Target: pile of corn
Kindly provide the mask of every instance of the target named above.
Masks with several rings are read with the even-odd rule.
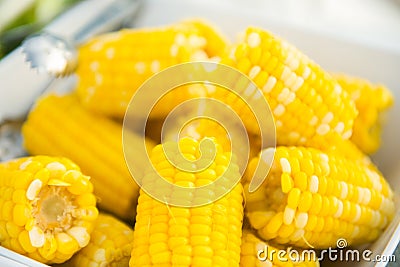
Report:
[[[162,27],[142,29],[127,29],[95,37],[79,48],[78,84],[75,91],[66,95],[51,94],[41,97],[32,109],[22,129],[24,145],[30,156],[0,163],[0,245],[44,263],[78,267],[97,266],[227,266],[320,266],[316,259],[295,261],[274,258],[272,252],[282,249],[322,249],[335,246],[338,239],[343,238],[352,246],[369,243],[377,239],[394,216],[393,191],[368,155],[379,148],[383,115],[393,102],[390,92],[383,86],[343,75],[331,75],[287,42],[260,28],[249,27],[237,42],[232,44],[209,24],[199,20],[190,20]],[[219,62],[241,71],[255,83],[270,106],[276,127],[277,147],[260,147],[259,130],[243,108],[236,105],[237,99],[226,90],[192,90],[188,87],[177,94],[166,95],[167,100],[152,113],[150,127],[159,124],[172,108],[183,101],[200,95],[224,101],[240,116],[250,136],[251,158],[242,178],[236,159],[226,142],[227,134],[209,123],[201,123],[176,141],[185,160],[197,162],[202,154],[200,143],[205,139],[213,141],[216,153],[211,165],[197,173],[186,172],[169,162],[162,144],[157,145],[154,131],[146,136],[146,143],[154,169],[171,184],[192,188],[210,184],[221,177],[223,186],[214,190],[225,190],[234,178],[241,181],[219,199],[198,207],[179,207],[160,202],[138,186],[132,178],[125,162],[122,141],[122,119],[132,96],[146,79],[172,65],[197,60]],[[267,168],[272,163],[267,177],[254,177],[264,181],[255,191],[249,190],[256,167]],[[138,170],[144,184],[161,191],[168,190],[151,178],[148,169]],[[127,136],[134,145],[144,141],[132,130]],[[216,192],[211,191],[206,194],[192,195],[193,199],[211,199]],[[179,192],[171,192],[171,197],[179,197]],[[227,171],[230,159],[233,167]],[[269,252],[262,251],[267,246]]]

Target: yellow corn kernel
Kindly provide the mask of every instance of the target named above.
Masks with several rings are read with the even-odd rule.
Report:
[[[111,212],[124,219],[133,219],[135,214],[135,207],[138,195],[138,187],[132,178],[125,163],[122,145],[122,126],[111,120],[89,112],[81,106],[75,95],[58,96],[54,95],[47,95],[39,100],[31,111],[22,129],[24,140],[24,146],[29,153],[69,157],[79,164],[84,172],[92,177],[91,182],[93,182],[95,195],[99,198],[99,207]],[[73,184],[67,188],[72,194],[81,193],[91,187],[91,183],[81,180],[77,180],[77,172],[68,171],[65,178],[67,182]],[[36,173],[37,178],[44,183],[47,178],[54,182],[51,176],[63,170],[53,165],[48,173]],[[132,133],[132,140],[141,140]]]
[[[123,117],[131,97],[144,81],[156,73],[172,65],[197,60],[206,60],[210,57],[218,56],[220,52],[225,51],[226,41],[209,24],[199,20],[191,20],[166,26],[142,29],[125,29],[117,32],[100,35],[88,41],[79,48],[79,65],[76,73],[80,77],[77,91],[81,101],[84,105],[94,111],[116,117]],[[161,111],[155,115],[167,115]],[[169,99],[176,103],[173,97]],[[172,94],[177,96],[180,94]]]
[[[354,122],[353,134],[351,140],[364,152],[368,154],[372,154],[380,147],[382,127],[385,121],[385,114],[393,104],[393,97],[390,91],[385,86],[373,84],[370,82],[361,78],[353,77],[342,74],[334,74],[333,76],[338,82],[342,86],[343,90],[347,91],[355,103],[359,114]]]
[[[130,267],[137,266],[215,266],[222,261],[227,266],[239,266],[240,254],[241,232],[243,213],[242,185],[238,183],[231,191],[221,198],[213,202],[213,197],[216,193],[210,190],[208,195],[200,194],[199,198],[207,198],[211,204],[195,207],[190,207],[190,203],[187,203],[189,207],[177,207],[163,203],[155,199],[142,190],[140,192],[134,235],[133,248],[130,263]],[[174,169],[174,175],[170,178],[173,184],[184,181],[184,176],[197,187],[201,185],[204,175],[199,179],[198,172],[191,173],[180,170],[170,163],[169,167],[162,165],[166,168]],[[188,137],[181,138],[178,144],[181,149],[198,160],[200,154],[199,141]],[[225,188],[229,188],[230,179],[239,178],[238,168],[233,168],[221,177],[215,175],[209,176],[211,183],[218,179],[224,179]],[[163,157],[158,156],[163,153],[162,144],[154,148],[150,157],[154,167],[159,171],[158,166]],[[225,150],[214,140],[216,147],[216,159],[222,156],[230,158],[230,153]],[[219,167],[226,167],[226,160],[215,160],[205,171],[209,172]],[[193,201],[197,200],[197,192],[202,192],[197,190],[193,195]],[[168,193],[169,188],[162,188],[164,193]],[[168,147],[172,143],[165,143],[164,147]],[[147,187],[150,184],[142,184]]]
[[[94,229],[90,237],[90,241],[88,245],[77,253],[67,262],[61,266],[66,267],[70,266],[77,267],[83,267],[90,266],[94,267],[107,266],[128,266],[130,255],[132,249],[133,235],[134,235],[133,231],[129,226],[110,215],[104,213],[100,213],[94,225]],[[78,230],[76,234],[80,234]]]
[[[386,227],[394,215],[394,206],[393,193],[388,184],[376,167],[370,161],[364,162],[357,159],[352,159],[334,152],[323,152],[315,148],[278,146],[276,150],[273,164],[270,172],[259,189],[252,194],[245,190],[246,198],[246,208],[245,213],[252,227],[256,229],[261,238],[283,244],[287,244],[306,248],[310,246],[317,248],[323,248],[335,246],[338,238],[345,238],[349,245],[356,245],[373,241]],[[264,159],[257,157],[251,160],[245,176],[244,188],[247,188],[258,161]],[[294,180],[293,188],[289,190],[283,190],[283,183],[287,183],[288,175]],[[294,158],[300,162],[300,168],[296,171],[290,166],[286,166],[286,162],[294,162]],[[344,231],[338,231],[333,225],[346,225]],[[253,194],[257,194],[261,189],[263,198],[258,197],[254,201]],[[324,165],[328,165],[329,171],[326,171]],[[366,231],[358,231],[359,227]],[[292,169],[289,174],[287,169]]]
[[[278,245],[272,245],[269,243],[264,241],[258,237],[248,229],[244,229],[243,231],[241,251],[240,266],[247,267],[260,267],[269,266],[273,267],[286,266],[313,266],[318,267],[319,265],[318,257],[316,252],[302,253],[302,250],[294,248],[289,248]],[[291,249],[296,250],[297,253],[291,253]],[[292,258],[298,256],[300,257],[294,261]]]
[[[89,236],[98,214],[95,201],[83,203],[76,200],[85,195],[89,198],[94,198],[92,191],[93,186],[87,186],[77,193],[68,189],[78,184],[83,183],[91,185],[90,178],[82,174],[76,164],[64,158],[44,156],[37,156],[17,159],[7,162],[0,163],[0,191],[9,193],[1,194],[0,208],[2,212],[0,218],[0,226],[5,225],[6,232],[1,231],[1,237],[0,244],[21,254],[31,257],[44,263],[61,263],[67,260],[76,252],[87,245],[89,241]],[[82,209],[91,209],[94,216],[88,217],[82,216],[78,211]],[[47,178],[36,174],[46,172],[50,173],[53,179],[59,183],[51,183]],[[75,172],[75,180],[66,182],[66,178],[69,172]],[[79,229],[79,235],[74,234],[73,229]],[[20,185],[24,180],[25,188]],[[13,201],[18,198],[18,203]]]

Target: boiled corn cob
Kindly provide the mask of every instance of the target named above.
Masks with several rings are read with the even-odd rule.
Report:
[[[302,145],[318,147],[330,145],[340,139],[350,139],[352,132],[353,122],[357,114],[354,102],[349,96],[329,74],[291,45],[268,32],[258,28],[250,27],[245,32],[244,39],[231,50],[230,55],[223,57],[221,62],[237,69],[247,75],[261,90],[270,107],[275,120],[277,135],[277,143],[283,145]],[[229,96],[227,91],[218,90],[210,96],[234,102],[234,97]],[[251,123],[246,123],[247,115],[243,115],[244,121],[250,132],[256,132],[258,126]],[[232,105],[234,109],[241,111],[241,107],[236,107]],[[255,96],[256,90],[251,93]]]
[[[135,210],[138,194],[138,187],[131,176],[125,163],[122,145],[122,129],[121,125],[101,116],[89,112],[80,105],[75,95],[57,96],[53,94],[40,99],[29,115],[22,129],[25,147],[29,153],[65,156],[70,158],[79,164],[84,172],[91,175],[95,194],[99,199],[98,206],[125,219],[133,219],[135,215]],[[140,143],[140,138],[132,134],[132,140]]]
[[[351,139],[363,152],[370,154],[376,152],[380,145],[382,128],[385,113],[393,104],[393,97],[390,91],[383,85],[376,85],[366,80],[341,74],[334,74],[333,76],[339,83],[345,91],[347,91],[355,103],[359,114],[354,123],[353,134]]]
[[[62,265],[62,267],[97,267],[101,267],[105,266],[110,267],[119,267],[128,266],[132,248],[133,236],[133,230],[127,225],[110,215],[102,213],[100,213],[97,220],[96,220],[89,244],[84,248],[73,256],[69,261]]]
[[[200,21],[187,22],[161,27],[142,29],[127,29],[116,32],[98,36],[81,46],[79,50],[79,65],[77,71],[79,78],[79,83],[77,91],[83,104],[94,111],[117,117],[123,117],[129,102],[134,93],[146,79],[163,69],[176,64],[196,60],[205,60],[224,49],[224,39],[218,36],[216,32],[209,26]]]
[[[232,190],[214,203],[212,197],[217,192],[211,191],[193,195],[193,202],[197,199],[209,199],[211,204],[195,207],[184,207],[170,206],[155,199],[142,190],[140,192],[134,235],[133,248],[130,262],[130,266],[211,266],[239,266],[242,222],[243,216],[242,184],[237,183]],[[152,151],[151,160],[157,170],[162,176],[173,184],[188,187],[199,187],[213,182],[218,178],[223,180],[224,186],[214,189],[227,191],[235,176],[240,175],[236,167],[225,173],[231,153],[225,151],[214,141],[217,147],[217,153],[213,162],[207,169],[197,173],[184,172],[174,167],[166,159],[162,145],[156,146]],[[189,160],[196,160],[199,156],[199,142],[191,138],[186,137],[179,140],[179,146],[185,158]],[[150,179],[143,179],[143,186],[154,185],[155,188],[159,188],[157,182]],[[172,190],[171,197],[178,197]],[[164,192],[170,192],[163,188],[159,189]]]
[[[67,260],[76,252],[88,244],[93,226],[98,214],[95,197],[92,193],[93,187],[89,177],[82,174],[78,166],[66,158],[42,156],[36,156],[17,159],[0,164],[0,245],[27,256],[43,263],[61,263]]]
[[[241,252],[240,266],[245,267],[262,267],[267,266],[271,267],[286,266],[290,266],[317,267],[319,266],[319,262],[317,258],[317,254],[309,253],[304,253],[300,250],[296,250],[296,254],[290,252],[291,248],[285,248],[281,246],[272,245],[262,240],[249,230],[247,229],[243,229]],[[278,257],[278,252],[282,250],[286,253],[281,253]],[[293,257],[297,257],[299,254],[299,258],[293,259]]]
[[[339,238],[345,238],[349,245],[355,245],[375,240],[389,223],[394,214],[393,194],[389,185],[378,171],[369,165],[364,165],[359,162],[334,153],[329,154],[313,148],[295,147],[276,147],[278,148],[264,150],[260,162],[258,157],[250,162],[244,188],[246,193],[246,215],[252,226],[264,240],[272,240],[281,244],[290,244],[305,248],[309,247],[320,248],[333,247]],[[266,164],[274,156],[270,172],[259,189],[253,193],[248,193],[247,187],[257,164]]]

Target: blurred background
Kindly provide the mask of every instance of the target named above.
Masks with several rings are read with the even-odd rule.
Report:
[[[400,54],[400,0],[394,0],[268,0],[221,0],[217,2],[229,2],[233,4],[243,6],[243,10],[256,7],[264,13],[266,18],[277,22],[311,30],[336,35],[360,42],[368,43],[370,45],[382,47],[386,49],[395,50]],[[20,44],[24,37],[39,30],[61,12],[80,0],[0,0],[0,58]],[[204,0],[205,5],[210,1]]]
[[[1,58],[18,46],[26,36],[39,30],[56,16],[69,7],[80,0],[17,0],[19,1],[11,0],[0,0],[0,58]]]

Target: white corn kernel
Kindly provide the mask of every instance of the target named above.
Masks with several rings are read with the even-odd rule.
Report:
[[[285,107],[281,104],[278,104],[274,110],[273,112],[275,116],[279,116],[283,115],[285,111]]]
[[[97,71],[100,65],[98,61],[94,61],[90,63],[90,68],[93,72]]]
[[[33,160],[29,159],[27,160],[20,165],[19,168],[21,170],[25,170],[27,167],[32,161]]]
[[[60,171],[64,172],[66,171],[66,167],[62,164],[58,162],[52,162],[48,164],[47,163],[46,167],[48,170],[53,171]]]
[[[338,123],[335,128],[335,131],[340,134],[342,134],[344,130],[345,126],[343,122],[338,122]]]
[[[279,102],[283,102],[289,97],[290,93],[291,93],[289,89],[285,87],[284,89],[283,87],[283,89],[278,96],[277,99]]]
[[[108,48],[106,51],[106,56],[109,60],[110,59],[114,58],[115,53],[115,49],[111,47],[112,48]]]
[[[326,124],[322,124],[318,126],[317,131],[316,129],[317,134],[322,135],[326,135],[330,130],[330,126]]]
[[[287,206],[286,206],[284,211],[283,218],[283,223],[287,225],[290,225],[293,221],[295,214],[295,210]]]
[[[35,247],[39,248],[43,246],[45,243],[45,236],[43,230],[36,226],[32,226],[34,227],[29,231],[29,236],[32,246]]]
[[[38,179],[34,179],[30,184],[26,192],[26,196],[28,200],[34,200],[36,198],[40,191],[42,187],[42,181]]]
[[[170,49],[170,52],[171,56],[175,57],[176,55],[177,57],[178,51],[178,46],[175,44],[173,44]]]
[[[254,32],[252,33],[250,33],[247,38],[247,42],[249,45],[249,46],[253,48],[254,47],[258,47],[261,43],[261,39],[259,34]]]
[[[352,129],[348,130],[347,132],[343,133],[342,137],[345,139],[349,139],[352,135]]]
[[[145,71],[145,69],[146,67],[144,62],[137,62],[134,67],[137,73],[139,74],[143,74]]]
[[[292,92],[290,92],[288,96],[283,103],[285,106],[289,105],[291,103],[295,100],[296,96],[296,94]]]
[[[343,203],[340,199],[337,203],[338,203],[338,207],[337,210],[333,216],[334,218],[338,218],[342,215],[343,211]]]
[[[271,92],[275,85],[277,81],[277,80],[274,76],[270,76],[267,81],[262,90],[263,90],[264,93],[268,93]]]
[[[281,167],[283,172],[288,173],[290,174],[291,172],[291,166],[288,160],[289,159],[283,158],[281,158],[280,161]]]
[[[322,120],[323,123],[328,124],[331,122],[334,117],[333,113],[332,112],[328,112]]]
[[[345,199],[347,197],[348,193],[348,185],[343,181],[342,180],[339,184],[341,189],[340,196],[341,199]]]
[[[310,75],[311,73],[311,71],[309,67],[305,67],[302,77],[304,78],[305,81]]]
[[[178,33],[175,37],[174,43],[178,45],[185,45],[186,43],[186,38],[182,33]]]
[[[304,81],[305,80],[301,77],[298,77],[296,80],[296,81],[292,87],[292,90],[295,92],[303,85]]]
[[[105,249],[100,248],[98,249],[97,249],[93,257],[94,261],[99,262],[105,262],[106,260],[106,254]]]
[[[258,75],[261,70],[261,67],[256,65],[257,66],[253,66],[249,72],[249,75],[248,76],[252,79],[253,79]]]
[[[295,219],[295,224],[296,228],[303,229],[306,225],[308,221],[308,214],[304,212],[300,212],[296,214]]]
[[[317,176],[313,175],[312,174],[310,181],[309,189],[311,193],[316,193],[318,192],[319,184],[319,180]]]
[[[151,68],[150,66],[152,72],[155,73],[157,73],[160,69],[160,62],[158,60],[154,60],[153,62],[152,60],[151,66]]]
[[[76,240],[80,247],[84,247],[89,243],[90,237],[89,233],[87,232],[86,228],[77,226],[76,226],[67,230],[67,233],[71,236]]]
[[[291,70],[286,66],[285,65],[283,71],[281,75],[281,80],[284,81],[288,80],[291,74]]]

